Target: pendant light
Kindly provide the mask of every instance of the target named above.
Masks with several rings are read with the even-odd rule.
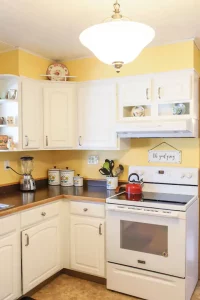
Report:
[[[113,65],[117,72],[119,73],[122,66],[134,60],[141,52],[153,39],[155,35],[154,30],[150,26],[140,23],[131,21],[127,18],[122,16],[120,12],[120,5],[117,0],[114,4],[114,13],[111,18],[106,19],[103,23],[92,26],[86,29],[81,33],[79,38],[82,44],[94,53],[95,56],[101,61],[106,64]]]

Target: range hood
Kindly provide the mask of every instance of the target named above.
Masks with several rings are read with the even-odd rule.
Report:
[[[191,119],[174,120],[142,121],[140,120],[132,122],[120,122],[116,123],[116,131],[120,138],[139,138],[162,137],[198,137],[198,120],[189,118]]]

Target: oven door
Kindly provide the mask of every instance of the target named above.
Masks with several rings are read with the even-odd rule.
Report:
[[[185,212],[175,212],[152,209],[138,208],[108,204],[106,206],[107,229],[107,233],[106,237],[107,241],[107,261],[127,266],[130,266],[176,276],[183,278],[185,277],[185,248],[186,228]]]

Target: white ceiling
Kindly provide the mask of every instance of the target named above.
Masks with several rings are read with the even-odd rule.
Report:
[[[90,51],[80,44],[79,39],[79,34],[86,28],[97,23],[101,23],[104,19],[112,14],[114,0],[0,0],[0,40],[16,47],[20,47],[28,50],[48,58],[57,60],[78,58],[92,55]],[[197,38],[197,42],[200,48],[200,0],[120,0],[122,14],[129,17],[133,20],[145,23],[153,27],[156,32],[156,37],[151,45],[158,45],[167,43],[171,43],[187,39]],[[0,52],[2,46],[0,42]]]

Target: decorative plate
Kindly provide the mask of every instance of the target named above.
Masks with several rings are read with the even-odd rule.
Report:
[[[181,115],[185,114],[186,108],[186,106],[185,105],[180,103],[181,104],[174,104],[173,107],[173,115]]]
[[[136,117],[141,117],[145,116],[145,112],[144,107],[140,106],[134,106],[131,111],[131,116]]]
[[[56,63],[49,65],[49,67],[47,69],[46,73],[47,75],[51,75],[52,76],[48,76],[46,77],[50,80],[59,81],[64,81],[68,79],[63,76],[68,76],[69,74],[69,72],[66,66],[60,63]]]

